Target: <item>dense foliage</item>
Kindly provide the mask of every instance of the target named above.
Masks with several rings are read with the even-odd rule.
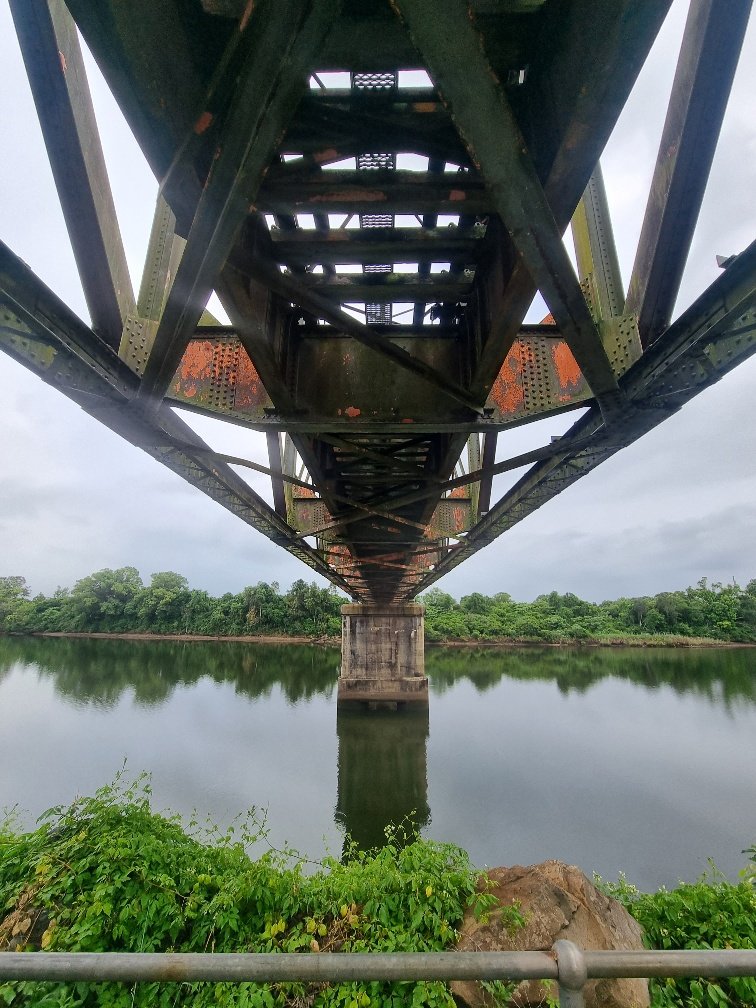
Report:
[[[712,872],[695,883],[681,883],[671,891],[664,888],[653,894],[643,894],[621,877],[618,883],[606,883],[597,878],[599,887],[622,903],[644,928],[646,947],[653,949],[751,949],[756,947],[756,866],[745,870],[739,883],[733,884],[712,866]],[[752,977],[656,979],[651,981],[652,1008],[752,1008],[756,1003],[756,978]],[[752,862],[756,861],[756,846],[748,850]]]
[[[387,831],[386,846],[365,853],[349,847],[341,860],[326,858],[312,874],[293,852],[267,849],[253,858],[251,847],[265,845],[265,830],[254,810],[223,834],[214,825],[154,814],[149,807],[149,781],[144,777],[129,785],[119,779],[90,798],[79,798],[68,808],[49,809],[32,833],[17,833],[11,823],[0,824],[0,951],[287,951],[313,954],[322,951],[438,951],[452,946],[466,906],[484,914],[494,901],[477,887],[478,877],[461,849]],[[95,1005],[119,1008],[228,1005],[240,1008],[326,1008],[406,1008],[453,1008],[454,1000],[442,983],[223,984],[0,983],[0,1003],[13,1008],[88,1008]],[[756,869],[752,865],[735,884],[714,871],[698,882],[643,895],[623,878],[612,884],[596,878],[599,887],[624,904],[643,927],[648,948],[753,948],[756,941]],[[751,1008],[756,1002],[756,978],[652,980],[652,1008]],[[487,985],[498,1003],[505,1004],[512,987]],[[509,912],[510,927],[517,928],[525,920],[516,905]],[[756,846],[747,851],[756,862]]]
[[[135,567],[104,569],[79,580],[71,590],[60,588],[51,596],[30,597],[24,577],[0,577],[0,632],[140,632],[156,634],[334,636],[340,633],[340,607],[344,599],[334,590],[297,580],[287,592],[281,594],[278,584],[262,582],[216,599],[203,590],[190,589],[184,576],[171,572],[154,573],[146,586]],[[571,594],[548,593],[530,603],[514,601],[506,592],[489,597],[476,592],[459,600],[436,588],[420,598],[426,607],[426,636],[429,641],[513,639],[550,642],[623,639],[640,637],[671,641],[678,637],[748,642],[756,640],[756,579],[743,588],[736,584],[710,584],[704,578],[694,587],[653,596],[592,603]]]
[[[60,951],[167,951],[200,952],[437,951],[452,945],[466,906],[485,911],[492,898],[476,890],[477,874],[460,848],[388,833],[386,846],[368,853],[351,850],[343,860],[327,858],[313,875],[303,872],[303,863],[290,853],[268,849],[254,859],[248,852],[249,845],[265,839],[253,813],[225,834],[193,821],[184,829],[178,817],[168,818],[150,812],[148,783],[144,779],[126,787],[117,782],[65,809],[50,809],[35,832],[17,835],[10,827],[0,828],[0,948]],[[453,1008],[454,1003],[444,983],[240,984],[42,984],[0,984],[0,1002],[15,1008],[85,1008],[96,1005],[117,1008],[227,1005],[251,1008],[298,1006]]]
[[[334,590],[297,580],[285,594],[280,593],[278,583],[260,583],[235,594],[227,593],[217,599],[204,591],[189,588],[186,578],[173,572],[153,573],[149,586],[144,584],[136,568],[126,567],[116,570],[104,569],[77,581],[72,589],[58,588],[52,596],[38,595],[31,599],[23,577],[0,577],[0,630],[20,632],[139,632],[165,634],[322,636],[340,634],[340,607],[343,600]]]
[[[744,590],[735,583],[710,585],[703,579],[685,591],[665,592],[652,597],[622,598],[597,604],[586,601],[571,593],[561,595],[555,592],[539,596],[531,603],[517,602],[504,592],[489,597],[476,592],[458,601],[436,588],[428,592],[421,599],[426,607],[426,636],[428,640],[513,638],[546,642],[619,639],[638,636],[662,636],[695,637],[748,642],[756,640],[756,580],[751,580]]]

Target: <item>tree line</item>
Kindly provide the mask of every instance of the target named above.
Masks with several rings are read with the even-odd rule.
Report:
[[[174,572],[157,572],[146,585],[135,567],[104,569],[81,579],[71,589],[59,588],[50,596],[40,594],[33,597],[23,576],[0,577],[0,633],[77,632],[184,634],[219,636],[337,636],[340,632],[340,605],[346,600],[335,590],[298,580],[284,593],[276,582],[263,582],[217,598],[202,590],[190,588],[186,578]],[[539,595],[533,602],[517,602],[507,592],[489,596],[476,592],[459,599],[434,588],[418,599],[426,606],[426,638],[431,641],[516,639],[547,642],[620,639],[628,637],[700,638],[744,642],[756,641],[756,579],[742,589],[736,582],[709,584],[705,578],[685,590],[592,603],[571,593]]]
[[[186,578],[174,572],[159,572],[152,575],[149,584],[144,584],[136,567],[126,567],[115,570],[104,569],[82,578],[71,589],[59,588],[50,596],[38,595],[32,598],[24,577],[0,577],[0,630],[7,632],[78,632],[182,634],[221,636],[272,635],[329,637],[340,633],[340,607],[344,599],[334,590],[296,580],[288,591],[281,593],[278,584],[261,582],[238,593],[214,597],[204,590],[190,589]]]
[[[538,596],[532,603],[518,602],[505,592],[490,597],[475,592],[458,601],[438,589],[429,590],[422,599],[426,607],[426,636],[428,640],[513,638],[548,642],[621,639],[628,637],[658,637],[710,638],[716,640],[746,642],[756,641],[756,580],[751,580],[744,590],[736,583],[709,583],[704,577],[697,584],[682,591],[664,592],[655,595],[590,603],[571,593],[561,594],[554,592]]]

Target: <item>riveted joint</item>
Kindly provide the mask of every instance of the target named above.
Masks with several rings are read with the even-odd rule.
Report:
[[[557,960],[558,980],[560,995],[560,1008],[584,1008],[583,989],[588,977],[587,968],[582,949],[569,940],[561,939],[554,943],[552,950]]]

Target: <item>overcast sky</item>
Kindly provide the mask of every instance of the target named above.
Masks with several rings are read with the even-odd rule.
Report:
[[[441,581],[438,586],[454,594],[506,591],[523,600],[554,589],[595,600],[685,587],[701,577],[744,584],[756,575],[756,459],[754,447],[756,361],[751,360],[639,442],[621,452]],[[4,354],[0,355],[0,574],[24,574],[34,592],[48,593],[102,567],[136,566],[145,578],[155,571],[174,570],[187,576],[191,585],[219,594],[264,580],[287,586],[296,578],[314,579],[310,570],[137,449],[118,438]],[[89,320],[7,6],[0,0],[0,57],[3,66],[4,156],[0,161],[0,237],[85,320]],[[718,274],[714,255],[741,252],[754,237],[756,172],[756,29],[752,18],[676,312],[687,306]],[[625,283],[629,278],[687,7],[685,0],[677,0],[602,160]],[[94,66],[90,78],[134,287],[139,285],[157,186]],[[263,435],[186,417],[218,449],[266,461]],[[532,425],[499,437],[502,458],[543,443],[574,421],[575,416]],[[269,481],[244,471],[244,478],[270,501]],[[501,493],[522,473],[494,483]]]

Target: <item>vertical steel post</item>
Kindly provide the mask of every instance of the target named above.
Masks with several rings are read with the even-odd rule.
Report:
[[[559,1003],[561,1008],[585,1008],[584,993],[584,987],[588,976],[586,964],[582,949],[569,940],[561,939],[554,943],[552,950],[557,960],[558,972]]]
[[[600,162],[594,169],[583,196],[573,217],[571,225],[577,260],[578,272],[581,281],[590,280],[595,302],[594,309],[598,319],[606,319],[623,314],[624,298],[621,275]]]

